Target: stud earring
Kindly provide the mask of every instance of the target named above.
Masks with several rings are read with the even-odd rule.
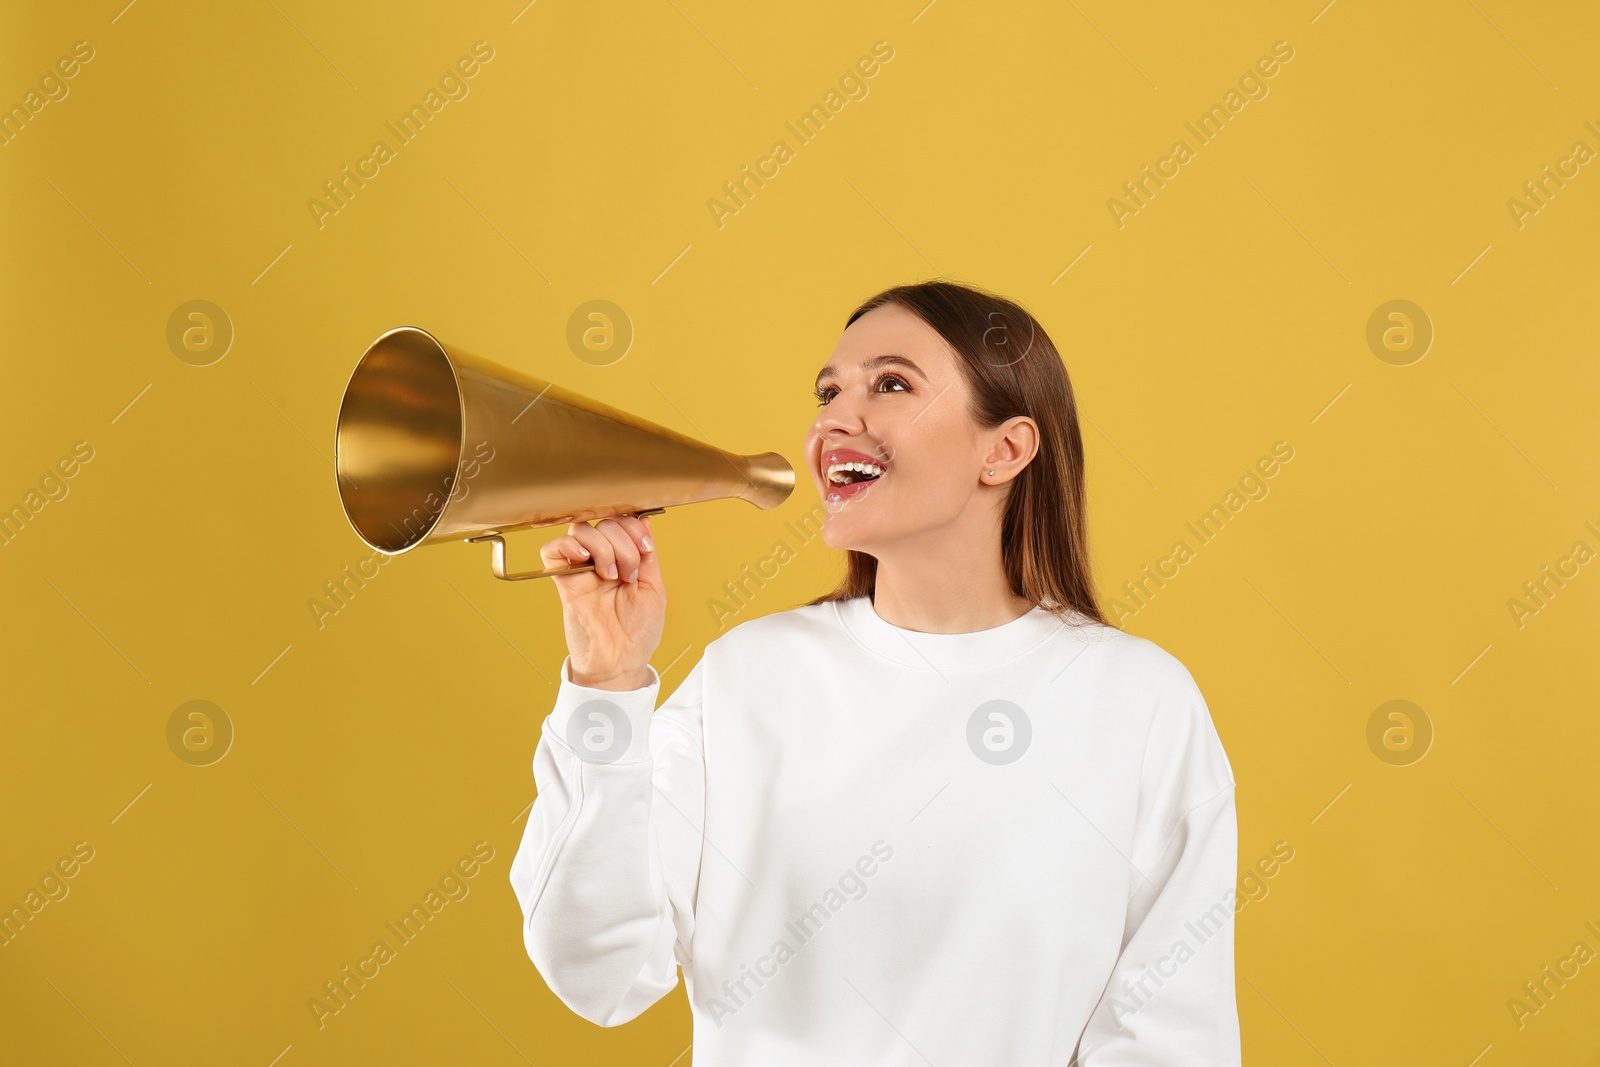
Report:
[[[991,469],[987,472],[989,476],[994,476],[995,472],[995,471]]]

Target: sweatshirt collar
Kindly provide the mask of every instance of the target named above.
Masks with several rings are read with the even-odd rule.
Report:
[[[930,633],[900,628],[880,617],[870,597],[862,596],[831,602],[842,627],[862,648],[907,668],[943,674],[983,669],[1023,655],[1048,642],[1072,643],[1081,639],[1082,627],[1064,625],[1053,613],[1038,604],[1017,618],[992,628],[964,633]]]

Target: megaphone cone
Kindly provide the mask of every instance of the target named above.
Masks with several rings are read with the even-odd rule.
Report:
[[[384,332],[365,352],[350,378],[339,411],[336,434],[336,480],[344,511],[356,533],[369,546],[392,556],[424,544],[463,540],[491,542],[495,576],[512,581],[591,569],[593,563],[512,575],[505,570],[503,532],[622,515],[655,514],[670,506],[726,498],[741,498],[765,510],[784,502],[795,487],[795,471],[781,455],[771,452],[747,456],[722,450],[542,380],[464,352],[413,326]]]

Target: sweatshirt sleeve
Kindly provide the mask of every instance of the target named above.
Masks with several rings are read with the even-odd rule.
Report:
[[[532,763],[537,795],[509,875],[523,914],[525,950],[555,996],[581,1017],[603,1026],[616,1026],[635,1018],[678,985],[678,965],[690,962],[703,828],[705,783],[700,724],[700,663],[659,710],[653,710],[661,679],[652,666],[650,683],[632,691],[609,691],[579,685],[570,680],[570,657],[563,660],[555,705],[543,723]]]
[[[1142,776],[1140,812],[1131,858],[1130,894],[1122,948],[1103,996],[1084,1029],[1074,1067],[1240,1067],[1241,1052],[1235,988],[1234,945],[1237,851],[1235,785],[1230,767],[1201,694],[1185,670],[1184,681],[1158,703]]]

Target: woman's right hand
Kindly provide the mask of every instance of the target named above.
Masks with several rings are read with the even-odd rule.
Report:
[[[572,682],[601,689],[626,690],[640,688],[650,682],[649,659],[661,641],[664,627],[666,597],[657,554],[650,537],[648,518],[620,516],[604,518],[594,525],[584,521],[570,523],[568,534],[547,543],[540,551],[545,568],[557,568],[593,560],[595,569],[552,577],[561,600]]]

